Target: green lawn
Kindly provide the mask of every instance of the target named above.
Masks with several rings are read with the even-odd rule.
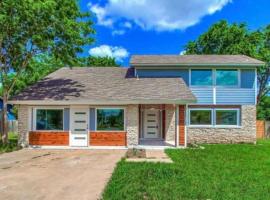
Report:
[[[123,160],[119,162],[103,194],[103,199],[115,199],[119,200],[124,199],[215,199],[246,199],[270,199],[270,140],[266,141],[259,141],[257,145],[248,144],[230,145],[204,145],[205,149],[166,150],[166,153],[174,160],[174,164],[148,163],[128,163]]]
[[[5,145],[4,146],[0,140],[0,154],[2,153],[14,151],[20,149],[17,145],[17,134],[13,133],[9,133],[9,144]]]

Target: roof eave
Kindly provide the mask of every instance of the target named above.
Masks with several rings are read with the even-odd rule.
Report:
[[[107,101],[101,100],[97,100],[91,101],[87,100],[83,101],[70,101],[66,100],[61,101],[51,100],[13,100],[9,101],[10,104],[25,105],[118,105],[137,104],[183,104],[196,103],[196,99],[191,99],[183,100],[179,99],[167,100],[154,100],[148,99],[150,100],[105,100]]]
[[[223,63],[207,63],[209,64],[194,63],[190,64],[186,63],[179,63],[175,64],[169,63],[161,63],[163,64],[157,63],[140,63],[134,64],[136,63],[131,63],[131,66],[134,67],[154,67],[161,66],[159,67],[166,66],[172,66],[179,67],[177,66],[190,67],[238,67],[236,66],[245,67],[258,67],[263,66],[266,64],[264,63],[257,63],[249,64],[231,63],[227,64]]]

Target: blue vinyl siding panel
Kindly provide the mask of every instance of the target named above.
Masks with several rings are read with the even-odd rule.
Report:
[[[243,69],[245,70],[241,70],[241,88],[254,88],[255,84],[255,70],[253,69]]]
[[[231,88],[217,88],[216,91],[216,103],[219,104],[239,104],[243,105],[248,104],[255,104],[255,89],[251,89]]]
[[[192,92],[195,96],[197,99],[197,103],[200,104],[213,104],[213,88],[211,87],[190,87],[190,88]]]
[[[67,131],[70,129],[70,109],[68,108],[64,108],[64,118],[63,122],[64,120],[64,124],[63,127],[64,125],[64,130]]]
[[[96,116],[96,109],[94,108],[90,108],[90,116],[89,120],[90,128],[91,131],[95,131],[96,129],[96,122],[95,124]]]
[[[188,86],[189,82],[189,70],[187,69],[136,69],[136,75],[139,77],[165,77],[163,78],[172,77],[180,77],[185,81]]]

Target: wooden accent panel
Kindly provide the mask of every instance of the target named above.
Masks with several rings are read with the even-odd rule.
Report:
[[[184,105],[180,105],[179,108],[179,145],[185,145],[185,107]]]
[[[48,131],[30,131],[29,134],[29,144],[32,145],[47,145],[64,146],[68,146],[69,144],[69,132],[67,131],[57,131],[52,132]]]
[[[265,137],[265,122],[262,120],[257,120],[256,123],[256,135],[257,139],[260,139]]]
[[[90,134],[90,143],[89,141],[90,146],[125,146],[127,145],[126,140],[126,132],[107,132],[91,131]]]
[[[162,108],[162,138],[165,139],[166,131],[166,114],[165,105],[163,105]]]

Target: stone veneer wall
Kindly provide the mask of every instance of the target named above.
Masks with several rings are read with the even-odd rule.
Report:
[[[126,109],[126,121],[127,139],[127,146],[131,147],[134,146],[138,145],[139,135],[139,106],[137,105],[128,105]]]
[[[23,105],[19,105],[18,108],[18,133],[19,135],[18,144],[23,147],[27,147],[29,145],[28,134],[28,121],[29,117],[28,106]]]
[[[243,105],[241,108],[241,128],[203,128],[187,127],[187,142],[190,143],[255,143],[256,141],[256,106],[254,105]]]
[[[172,105],[165,105],[165,140],[168,141],[175,141],[176,129],[175,112],[175,107]]]

